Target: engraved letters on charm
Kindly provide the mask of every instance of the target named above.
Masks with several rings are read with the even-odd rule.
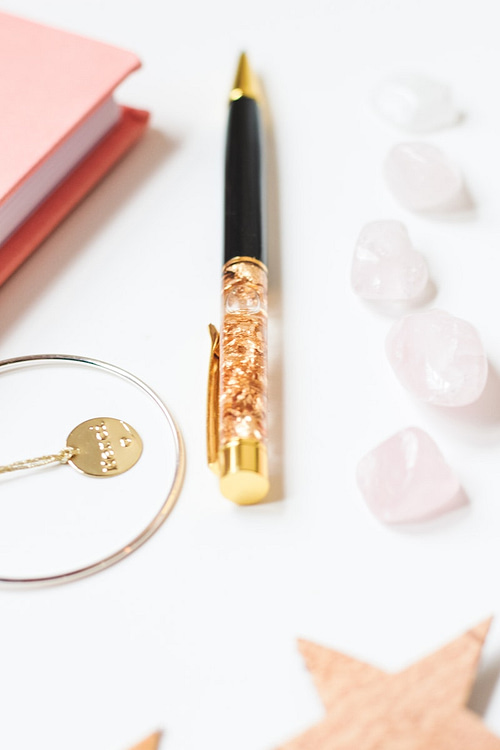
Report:
[[[98,447],[101,453],[101,459],[100,464],[102,468],[102,473],[108,473],[112,471],[116,471],[118,467],[113,448],[106,425],[105,421],[101,421],[98,425],[89,426],[89,430],[95,431],[95,436],[98,443]]]

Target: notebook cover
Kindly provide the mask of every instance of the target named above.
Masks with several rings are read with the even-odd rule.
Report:
[[[117,85],[141,64],[134,54],[107,44],[0,12],[0,205],[10,197],[113,92]],[[0,246],[0,284],[14,271],[137,139],[147,124],[148,113],[123,107],[120,121],[22,225],[16,232]]]
[[[125,77],[140,66],[140,61],[133,53],[99,42],[0,12],[0,205],[49,157],[114,90]]]
[[[10,276],[63,219],[105,175],[109,170],[143,133],[149,118],[149,112],[123,107],[120,121],[110,132],[50,195],[39,207],[0,248],[0,285]]]

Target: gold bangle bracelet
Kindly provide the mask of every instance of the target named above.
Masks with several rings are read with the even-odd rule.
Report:
[[[26,356],[0,361],[0,374],[10,371],[41,365],[47,365],[55,363],[65,363],[89,367],[106,372],[131,383],[149,397],[160,410],[166,420],[172,434],[175,452],[175,464],[174,475],[166,497],[158,512],[147,526],[128,543],[109,555],[85,566],[54,575],[34,577],[5,577],[0,575],[0,586],[29,587],[33,588],[66,583],[82,579],[106,569],[124,559],[144,544],[163,524],[173,507],[180,493],[185,471],[185,448],[181,433],[172,415],[162,400],[147,384],[131,373],[117,366],[98,360],[79,356],[55,354],[43,354]]]

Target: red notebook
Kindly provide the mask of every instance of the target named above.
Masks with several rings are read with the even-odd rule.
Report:
[[[120,106],[113,99],[114,88],[129,74],[141,66],[138,58],[130,52],[0,12],[0,284],[4,282],[104,175],[138,138],[146,127],[149,116],[147,112]]]

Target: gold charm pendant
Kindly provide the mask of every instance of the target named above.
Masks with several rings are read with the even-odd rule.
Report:
[[[68,463],[82,473],[93,476],[105,477],[116,476],[127,471],[135,465],[141,456],[143,447],[142,440],[132,427],[125,422],[114,418],[97,418],[83,422],[73,429],[67,439],[67,448],[74,451]]]
[[[143,446],[141,438],[130,425],[122,420],[98,417],[84,422],[75,427],[67,438],[66,447],[58,453],[14,462],[0,467],[0,474],[41,467],[56,463],[63,464],[68,463],[80,472],[90,476],[107,477],[119,475],[131,469],[137,462],[142,454]]]

